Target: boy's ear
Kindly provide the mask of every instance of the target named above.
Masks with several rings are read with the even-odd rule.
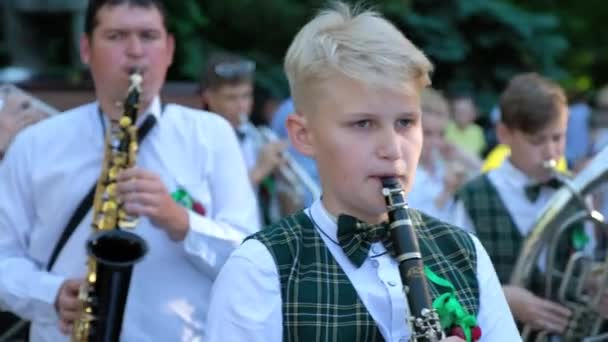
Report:
[[[510,145],[511,141],[511,130],[505,125],[501,122],[499,122],[496,127],[496,130],[498,141],[501,144]]]
[[[314,147],[313,140],[311,136],[311,132],[309,128],[309,123],[305,116],[297,113],[293,113],[287,117],[286,126],[289,138],[293,146],[300,152],[305,155],[310,157],[314,157]]]
[[[81,60],[83,64],[88,65],[90,62],[90,52],[91,48],[90,44],[91,44],[90,40],[86,33],[83,33],[80,38],[79,51]]]

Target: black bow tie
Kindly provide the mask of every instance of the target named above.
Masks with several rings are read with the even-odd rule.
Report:
[[[338,224],[337,237],[340,245],[344,252],[357,268],[361,266],[367,257],[372,243],[382,241],[389,252],[392,246],[390,239],[389,225],[385,222],[378,224],[369,224],[351,216],[342,214],[338,218]]]
[[[558,178],[553,178],[545,182],[530,184],[525,186],[524,190],[527,198],[532,202],[536,202],[540,194],[542,188],[546,187],[554,189],[558,189],[563,184]]]

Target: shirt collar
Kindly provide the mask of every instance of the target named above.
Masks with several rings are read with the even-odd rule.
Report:
[[[148,116],[153,115],[159,123],[162,112],[162,107],[160,99],[157,95],[143,113],[143,115],[141,115],[137,118],[136,125],[139,127]],[[105,115],[103,115],[104,125],[106,127],[108,127],[109,121],[108,117]],[[98,101],[95,104],[96,112],[100,112],[100,105]]]
[[[337,218],[332,215],[327,211],[322,202],[321,198],[314,201],[310,208],[309,214],[314,222],[318,227],[316,228],[323,230],[323,232],[333,239],[337,239]]]
[[[143,115],[139,116],[136,123],[138,127],[142,124],[145,119],[150,115],[152,115],[156,118],[157,122],[160,122],[160,120],[162,112],[162,107],[160,99],[157,95],[152,101],[148,107],[143,113]]]
[[[502,178],[516,188],[522,188],[529,184],[534,183],[534,180],[528,176],[515,166],[511,163],[510,158],[506,158],[503,162],[495,171],[501,174]]]

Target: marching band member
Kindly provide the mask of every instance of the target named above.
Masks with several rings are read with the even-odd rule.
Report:
[[[287,53],[285,66],[297,114],[290,116],[287,123],[290,138],[296,149],[316,159],[324,195],[308,208],[284,219],[252,236],[233,253],[221,271],[214,285],[208,318],[208,341],[407,341],[412,332],[408,323],[408,301],[405,296],[397,262],[383,241],[388,235],[385,225],[378,225],[387,218],[387,209],[381,191],[381,179],[388,176],[396,177],[406,192],[411,186],[422,146],[420,92],[429,82],[430,62],[399,30],[375,12],[367,11],[356,13],[343,3],[336,3],[335,7],[322,11],[297,34]],[[478,240],[460,229],[443,223],[412,209],[409,213],[422,253],[425,270],[445,331],[455,335],[442,340],[519,341],[519,336],[489,257]]]

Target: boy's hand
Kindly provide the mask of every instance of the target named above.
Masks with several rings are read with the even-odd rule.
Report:
[[[124,171],[119,174],[117,178],[117,193],[119,198],[122,202],[125,210],[128,214],[136,216],[147,216],[155,225],[164,229],[169,236],[174,241],[183,241],[189,229],[189,220],[187,210],[174,201],[167,189],[158,175],[152,172],[135,167]]]
[[[252,182],[256,185],[260,183],[265,177],[285,162],[283,154],[288,144],[284,141],[277,141],[263,145],[257,158],[255,167],[252,171],[250,177]]]
[[[535,330],[542,330],[547,332],[560,334],[564,332],[567,326],[572,313],[568,308],[553,302],[536,296],[526,289],[516,286],[509,286],[502,286],[510,308],[516,320],[520,321],[531,326]]]
[[[591,297],[595,297],[598,291],[603,291],[598,308],[600,316],[605,319],[608,319],[608,288],[606,288],[602,285],[603,277],[603,270],[591,273],[591,276],[586,279],[584,283],[584,287]]]
[[[59,326],[62,333],[67,335],[71,332],[73,323],[78,317],[80,305],[78,298],[80,288],[85,281],[82,279],[67,279],[62,284],[55,300],[55,308],[59,317]]]

